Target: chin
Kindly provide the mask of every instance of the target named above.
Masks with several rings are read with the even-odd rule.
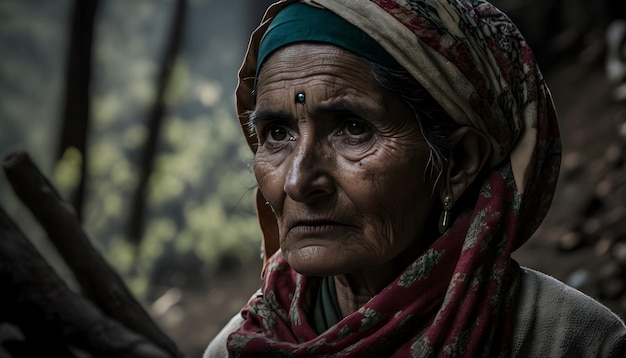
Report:
[[[345,273],[344,270],[337,269],[316,265],[309,265],[305,264],[303,265],[297,265],[292,267],[296,272],[305,276],[314,277],[322,277],[333,276]]]
[[[314,250],[315,252],[311,254],[310,250],[299,250],[295,252],[283,252],[284,257],[294,271],[305,276],[320,277],[331,276],[348,273],[356,268],[346,262],[336,261],[336,257],[339,253],[323,252],[327,250]],[[332,262],[329,258],[335,259]]]

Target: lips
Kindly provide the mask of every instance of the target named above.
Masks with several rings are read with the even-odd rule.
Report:
[[[345,229],[352,226],[338,221],[327,219],[308,219],[306,220],[296,220],[286,226],[288,234],[299,234],[303,235],[312,234],[320,234],[329,233],[332,231],[339,229]]]
[[[307,228],[315,229],[316,228],[321,229],[327,227],[335,226],[340,225],[339,223],[331,220],[314,220],[312,221],[299,221],[289,228],[290,232],[292,230],[299,230]]]

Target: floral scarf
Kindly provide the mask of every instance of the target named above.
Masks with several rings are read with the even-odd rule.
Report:
[[[257,209],[262,230],[266,256],[261,295],[251,300],[242,312],[245,323],[227,339],[231,356],[402,356],[424,357],[439,356],[508,356],[514,324],[514,310],[519,288],[519,266],[511,257],[512,252],[526,242],[545,216],[553,196],[560,164],[560,144],[556,116],[550,95],[531,51],[517,29],[506,16],[484,0],[305,0],[309,4],[325,7],[370,35],[424,86],[458,124],[475,126],[490,139],[493,148],[489,171],[473,207],[459,214],[447,232],[438,239],[397,278],[362,307],[319,336],[307,321],[311,287],[315,279],[302,276],[291,269],[278,250],[278,238],[275,220],[259,191]],[[274,15],[293,0],[284,0],[270,7],[262,24],[253,35],[241,70],[237,96],[237,109],[250,146],[254,152],[254,141],[248,134],[246,113],[254,107],[253,86],[259,40]]]

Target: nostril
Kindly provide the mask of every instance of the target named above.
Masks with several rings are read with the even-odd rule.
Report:
[[[306,203],[314,201],[332,193],[333,191],[333,182],[331,178],[318,167],[315,170],[296,173],[291,173],[285,182],[284,191],[293,200]]]
[[[286,163],[289,167],[284,182],[284,191],[291,199],[301,202],[310,202],[333,192],[332,158],[332,154],[323,148],[320,143],[315,141],[313,136],[309,135],[301,135],[298,142],[297,146]]]
[[[331,191],[329,191],[318,189],[313,191],[308,194],[310,198],[311,197],[318,197],[323,196],[329,193]]]

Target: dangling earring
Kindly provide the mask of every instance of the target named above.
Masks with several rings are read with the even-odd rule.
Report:
[[[450,223],[450,215],[451,217],[450,211],[453,205],[453,197],[447,193],[442,199],[443,211],[440,216],[439,223],[439,232],[442,234],[446,232]]]

